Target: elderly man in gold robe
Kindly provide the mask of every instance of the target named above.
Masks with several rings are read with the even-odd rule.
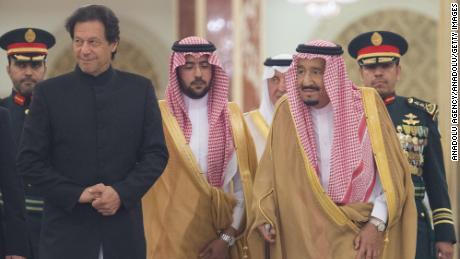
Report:
[[[390,119],[384,105],[375,90],[368,88],[357,89],[347,77],[341,47],[329,42],[317,40],[306,44],[300,44],[293,58],[293,63],[287,73],[287,95],[281,99],[275,113],[266,148],[259,165],[254,184],[255,212],[250,239],[251,244],[260,244],[265,240],[269,245],[262,249],[252,246],[251,254],[256,258],[285,259],[307,259],[368,258],[403,259],[414,258],[415,250],[416,223],[413,219],[416,213],[413,198],[413,188],[406,160],[401,150]]]
[[[253,110],[244,114],[245,121],[252,136],[256,149],[258,161],[260,159],[265,147],[266,141],[273,118],[273,114],[275,109],[275,105],[278,99],[282,97],[286,93],[285,74],[289,67],[292,61],[292,55],[286,54],[280,54],[275,56],[267,58],[264,62],[264,67],[263,76],[261,101],[258,109]]]

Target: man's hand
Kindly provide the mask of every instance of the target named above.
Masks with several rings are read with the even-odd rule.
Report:
[[[92,202],[92,206],[100,213],[105,216],[109,216],[113,215],[117,212],[121,205],[121,201],[119,196],[117,192],[110,186],[104,186],[103,190],[100,196],[93,201]]]
[[[354,240],[354,249],[358,251],[356,259],[378,259],[380,256],[383,250],[384,236],[384,232],[378,232],[377,227],[370,223],[366,223]]]
[[[100,197],[105,187],[104,185],[100,183],[101,184],[96,184],[96,185],[85,188],[80,197],[78,202],[81,203],[90,203],[94,201],[95,199]]]
[[[228,243],[218,238],[216,239],[215,239],[210,242],[202,249],[201,250],[199,255],[201,259],[228,259],[229,257],[229,250]]]
[[[26,258],[22,256],[12,255],[8,255],[4,257],[6,258],[4,259],[26,259]]]
[[[438,243],[437,241],[435,245],[436,249],[436,258],[439,259],[452,259],[453,257],[453,244],[449,242],[445,242],[439,241]]]
[[[265,240],[266,241],[270,243],[275,243],[276,233],[275,229],[269,224],[268,223],[258,226],[259,233],[260,233]]]

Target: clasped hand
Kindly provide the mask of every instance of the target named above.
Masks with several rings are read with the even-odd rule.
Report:
[[[81,195],[80,194],[79,203],[91,203],[92,207],[100,213],[105,216],[110,216],[115,214],[121,206],[121,202],[120,198],[118,194],[111,186],[107,186],[101,183],[85,188]]]

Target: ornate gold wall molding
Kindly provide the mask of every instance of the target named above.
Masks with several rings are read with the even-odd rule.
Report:
[[[389,30],[403,35],[409,43],[409,47],[408,51],[401,60],[402,72],[401,79],[397,86],[397,93],[406,96],[416,96],[422,99],[433,102],[437,102],[437,66],[438,62],[437,57],[437,35],[436,33],[437,25],[436,21],[422,14],[413,11],[392,9],[386,9],[368,15],[352,23],[336,37],[336,42],[340,44],[346,49],[350,41],[356,36],[361,33],[372,30]],[[356,84],[361,85],[357,62],[346,53],[345,57],[347,69],[350,77]]]

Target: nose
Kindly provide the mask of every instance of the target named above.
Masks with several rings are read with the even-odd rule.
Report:
[[[384,69],[382,66],[377,66],[375,69],[374,74],[375,76],[379,76],[383,75]]]
[[[305,85],[311,85],[313,82],[312,78],[309,72],[306,72],[302,80],[302,84]]]
[[[81,49],[80,49],[83,54],[86,54],[90,52],[90,47],[88,42],[86,41],[84,41],[81,47]]]
[[[202,72],[200,67],[198,66],[196,66],[195,73],[195,77],[197,78],[201,78],[202,76]]]
[[[24,71],[25,75],[32,75],[33,71],[32,67],[30,66],[32,65],[26,65]]]
[[[286,90],[286,83],[284,79],[283,78],[280,82],[279,87],[278,86],[279,91],[286,92],[287,88]]]

